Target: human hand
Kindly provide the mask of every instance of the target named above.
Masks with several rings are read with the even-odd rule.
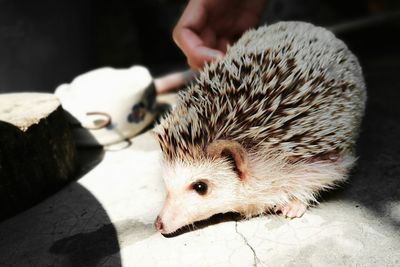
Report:
[[[223,56],[226,51],[228,44],[231,44],[239,38],[244,31],[257,25],[263,12],[266,0],[191,0],[188,4],[181,17],[174,29],[173,34],[174,40],[186,56],[189,64],[191,68],[198,70],[202,68],[205,62],[209,62]]]

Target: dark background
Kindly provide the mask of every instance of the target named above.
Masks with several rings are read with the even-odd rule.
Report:
[[[58,84],[71,81],[74,77],[89,70],[103,66],[123,68],[138,64],[148,67],[154,76],[175,70],[186,68],[186,59],[172,41],[171,32],[187,1],[177,0],[148,0],[144,1],[126,0],[105,1],[85,0],[80,1],[60,0],[55,1],[45,0],[30,1],[8,0],[0,0],[0,92],[21,91],[43,91],[52,92]],[[305,20],[320,25],[328,26],[357,18],[378,14],[400,8],[399,1],[391,0],[345,0],[318,1],[314,0],[270,0],[263,21],[268,23],[280,20]],[[364,64],[364,58],[382,51],[397,54],[399,24],[391,22],[374,26],[364,30],[341,35]]]

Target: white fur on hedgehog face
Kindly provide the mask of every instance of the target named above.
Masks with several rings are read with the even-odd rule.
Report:
[[[163,225],[163,229],[158,231],[162,233],[172,233],[184,226],[210,217],[215,214],[228,212],[233,210],[237,201],[235,197],[240,183],[236,173],[229,162],[221,159],[215,160],[205,160],[200,163],[193,163],[177,162],[165,164],[163,173],[167,194],[165,202],[159,216]],[[203,189],[205,184],[207,188],[206,192],[198,192],[195,188],[197,183],[202,183]]]

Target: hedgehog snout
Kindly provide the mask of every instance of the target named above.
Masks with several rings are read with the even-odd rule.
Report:
[[[154,225],[158,232],[159,231],[161,233],[163,233],[164,229],[164,226],[160,216],[157,216],[156,220],[154,224]]]

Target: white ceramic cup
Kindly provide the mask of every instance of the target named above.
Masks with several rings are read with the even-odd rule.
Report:
[[[64,109],[71,115],[70,120],[75,126],[73,131],[78,145],[108,145],[117,143],[123,141],[136,135],[152,123],[155,118],[155,98],[156,94],[152,77],[148,70],[144,67],[140,66],[134,66],[128,69],[101,68],[83,74],[77,77],[69,84],[62,84],[55,90],[55,94],[59,99]]]

